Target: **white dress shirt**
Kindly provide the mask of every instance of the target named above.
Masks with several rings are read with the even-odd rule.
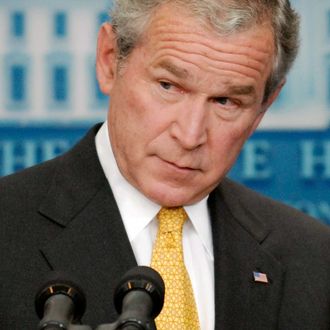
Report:
[[[107,122],[105,122],[100,129],[96,136],[96,148],[99,159],[105,174],[110,185],[116,201],[138,265],[144,265],[149,266],[151,262],[152,248],[156,237],[158,226],[156,215],[161,207],[148,199],[125,179],[119,170],[113,154],[108,132]],[[183,230],[183,244],[185,264],[191,280],[197,306],[201,328],[203,330],[213,330],[215,314],[214,309],[214,263],[212,237],[210,219],[208,212],[206,198],[197,203],[184,207],[190,219],[185,222]]]

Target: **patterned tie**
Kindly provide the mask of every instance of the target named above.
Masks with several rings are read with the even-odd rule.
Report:
[[[163,310],[156,320],[157,330],[195,330],[200,329],[196,305],[189,276],[184,264],[182,242],[182,233],[183,225],[188,216],[182,207],[175,208],[162,208],[157,215],[159,222],[159,227],[157,237],[153,251],[151,266],[161,274],[165,283],[165,300]]]

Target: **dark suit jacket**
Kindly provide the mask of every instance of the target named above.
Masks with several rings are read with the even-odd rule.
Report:
[[[97,158],[94,139],[98,127],[95,127],[79,144],[66,154],[56,159],[0,180],[0,330],[35,329],[38,322],[34,309],[34,297],[43,277],[52,269],[65,270],[75,274],[86,292],[88,304],[83,322],[93,326],[114,321],[117,316],[113,306],[113,290],[120,278],[127,270],[137,265],[110,188]],[[330,329],[330,232],[329,228],[295,210],[265,198],[242,186],[225,179],[210,195],[208,202],[212,222],[215,263],[215,296],[216,330],[240,329],[322,330]],[[269,279],[269,284],[255,283],[251,272],[256,270],[266,273]]]

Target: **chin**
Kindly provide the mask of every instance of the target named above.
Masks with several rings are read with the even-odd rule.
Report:
[[[161,188],[156,189],[158,190],[153,190],[148,192],[146,196],[158,204],[162,206],[169,207],[173,207],[192,204],[198,201],[204,197],[204,196],[199,199],[196,196],[192,195],[186,191],[185,190],[172,188],[173,189],[165,188],[161,189]]]

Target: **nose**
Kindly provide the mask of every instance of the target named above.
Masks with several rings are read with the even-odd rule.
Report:
[[[194,103],[193,105],[187,106],[183,109],[178,109],[178,111],[175,119],[172,123],[170,130],[171,135],[184,149],[191,150],[195,149],[201,146],[206,142],[207,138],[207,134],[206,119],[207,113],[205,108],[202,103],[200,104]]]

